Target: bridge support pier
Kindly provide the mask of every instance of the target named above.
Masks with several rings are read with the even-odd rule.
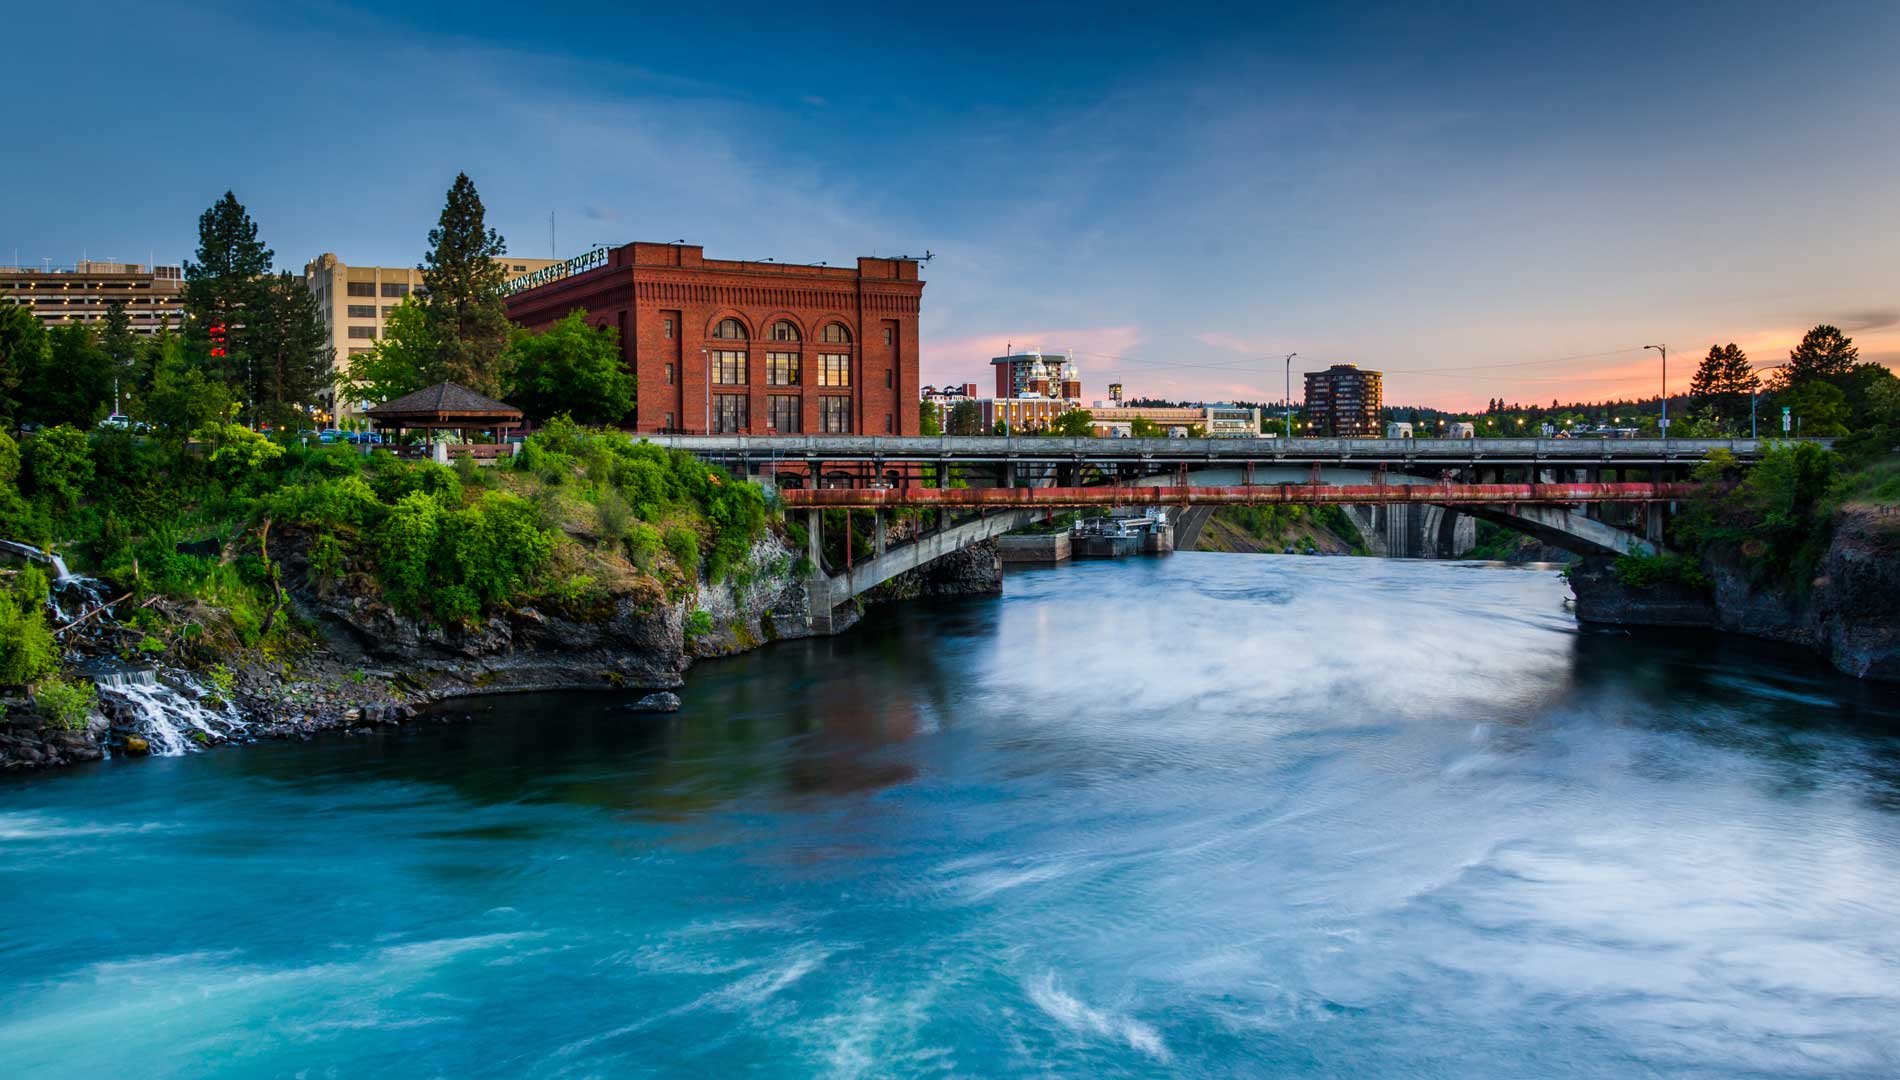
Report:
[[[807,523],[808,532],[807,557],[813,566],[806,582],[808,620],[813,633],[829,634],[833,631],[831,578],[826,574],[823,564],[822,525],[822,510],[813,508],[808,510]]]

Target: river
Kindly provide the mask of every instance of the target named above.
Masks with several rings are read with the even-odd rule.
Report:
[[[433,1077],[768,1076],[1626,1077],[1891,1076],[1900,1071],[1900,713],[1890,688],[1853,683],[1806,654],[1700,634],[1634,636],[1579,629],[1552,570],[1444,563],[1187,553],[1010,573],[1004,596],[878,610],[844,637],[782,644],[694,668],[677,717],[625,714],[626,695],[547,695],[462,702],[452,724],[93,766],[0,781],[0,1076],[14,1077],[393,1076]]]

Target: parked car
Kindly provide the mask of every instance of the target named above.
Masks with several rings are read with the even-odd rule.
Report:
[[[112,413],[97,424],[100,429],[118,430],[131,430],[133,426],[131,419],[124,414]]]
[[[318,433],[319,441],[323,443],[332,443],[344,440],[345,434],[338,429],[330,428],[332,429],[325,429]]]

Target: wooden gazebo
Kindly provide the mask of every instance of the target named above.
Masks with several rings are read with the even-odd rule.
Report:
[[[497,457],[507,453],[507,432],[522,423],[523,417],[521,410],[451,382],[443,382],[365,410],[376,430],[393,432],[398,438],[405,429],[454,430],[465,435],[472,430],[493,432],[497,446],[471,446],[454,451],[480,457]],[[432,455],[445,462],[449,455],[446,445],[435,441],[431,433]]]

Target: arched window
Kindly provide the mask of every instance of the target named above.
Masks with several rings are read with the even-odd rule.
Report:
[[[715,326],[712,337],[719,339],[743,340],[748,337],[746,329],[742,323],[735,318],[724,318]]]
[[[849,330],[842,324],[833,322],[826,325],[821,332],[821,341],[828,343],[850,343],[852,339]]]
[[[770,339],[774,341],[789,342],[797,342],[801,340],[798,328],[792,323],[788,321],[779,321],[771,326]]]

